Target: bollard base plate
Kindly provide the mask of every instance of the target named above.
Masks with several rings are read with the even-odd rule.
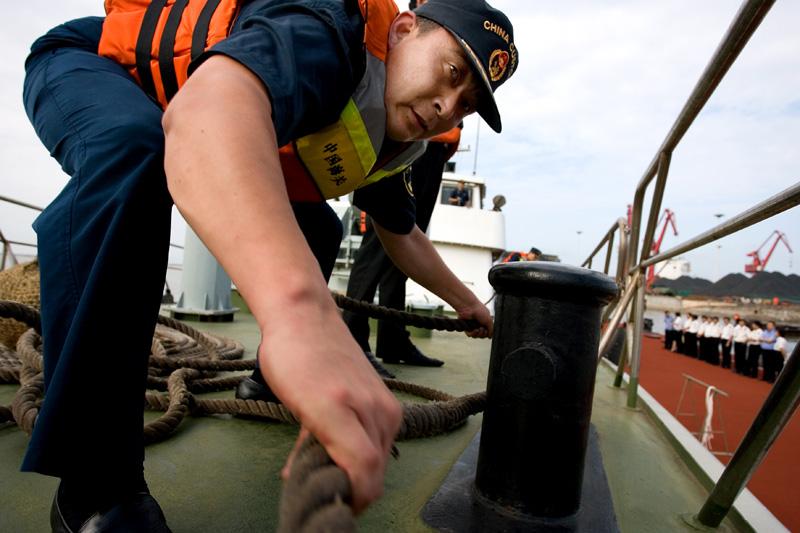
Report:
[[[438,531],[471,533],[500,532],[616,533],[620,531],[598,444],[596,428],[591,424],[585,463],[581,508],[573,517],[554,519],[528,516],[510,509],[502,510],[488,505],[474,494],[474,485],[481,432],[479,432],[451,469],[444,481],[427,503],[421,512],[421,517],[427,525]]]

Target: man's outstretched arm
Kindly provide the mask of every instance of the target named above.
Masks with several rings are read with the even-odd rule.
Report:
[[[354,511],[360,512],[381,495],[386,461],[402,417],[400,405],[369,364],[341,318],[316,261],[296,223],[285,188],[268,93],[259,78],[236,61],[217,54],[203,63],[177,94],[165,114],[163,123],[166,137],[165,165],[169,189],[181,214],[228,273],[244,297],[258,322],[263,338],[258,356],[263,375],[282,401],[323,444],[335,462],[347,472],[354,489]]]

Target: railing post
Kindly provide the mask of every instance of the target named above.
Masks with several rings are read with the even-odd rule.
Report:
[[[630,322],[633,327],[628,331],[632,331],[632,338],[629,344],[630,360],[630,367],[627,406],[632,409],[637,407],[639,372],[641,357],[644,312],[645,282],[644,270],[641,270],[636,285],[636,289],[635,302],[630,317]]]
[[[550,519],[571,517],[579,510],[585,457],[594,388],[602,308],[616,296],[617,287],[612,278],[599,273],[555,263],[524,262],[497,265],[490,270],[489,279],[497,293],[495,333],[493,339],[487,389],[487,399],[476,472],[475,487],[480,500],[502,512],[510,507],[517,513]]]

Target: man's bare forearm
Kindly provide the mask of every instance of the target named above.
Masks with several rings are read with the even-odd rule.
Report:
[[[445,264],[432,244],[422,231],[416,225],[409,235],[395,234],[385,229],[373,220],[376,231],[387,253],[397,267],[409,277],[444,300],[455,308],[463,306],[465,302],[464,292],[465,288],[461,282]]]
[[[213,56],[197,70],[170,105],[163,120],[166,137],[165,165],[169,188],[181,213],[235,282],[255,316],[263,336],[258,356],[262,374],[280,399],[322,443],[334,461],[347,472],[353,487],[353,510],[360,512],[381,495],[386,461],[402,417],[400,405],[373,370],[339,315],[320,269],[297,224],[284,186],[269,98],[261,82],[243,66],[223,56]]]
[[[270,118],[271,106],[265,88],[253,74],[238,63],[223,56],[209,58],[189,80],[168,108],[164,120],[166,143],[165,164],[169,188],[177,207],[190,225],[222,265],[248,300],[248,304],[260,323],[276,311],[275,304],[294,305],[308,299],[317,299],[327,288],[316,261],[308,248],[296,222],[288,200],[278,156],[275,131]],[[264,286],[275,284],[274,290],[264,291]],[[209,100],[220,104],[208,105]]]

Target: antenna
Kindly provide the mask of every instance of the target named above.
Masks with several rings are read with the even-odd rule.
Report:
[[[476,144],[475,155],[474,159],[473,176],[477,175],[476,174],[477,163],[478,149],[480,126],[481,120],[479,119],[477,122]]]

